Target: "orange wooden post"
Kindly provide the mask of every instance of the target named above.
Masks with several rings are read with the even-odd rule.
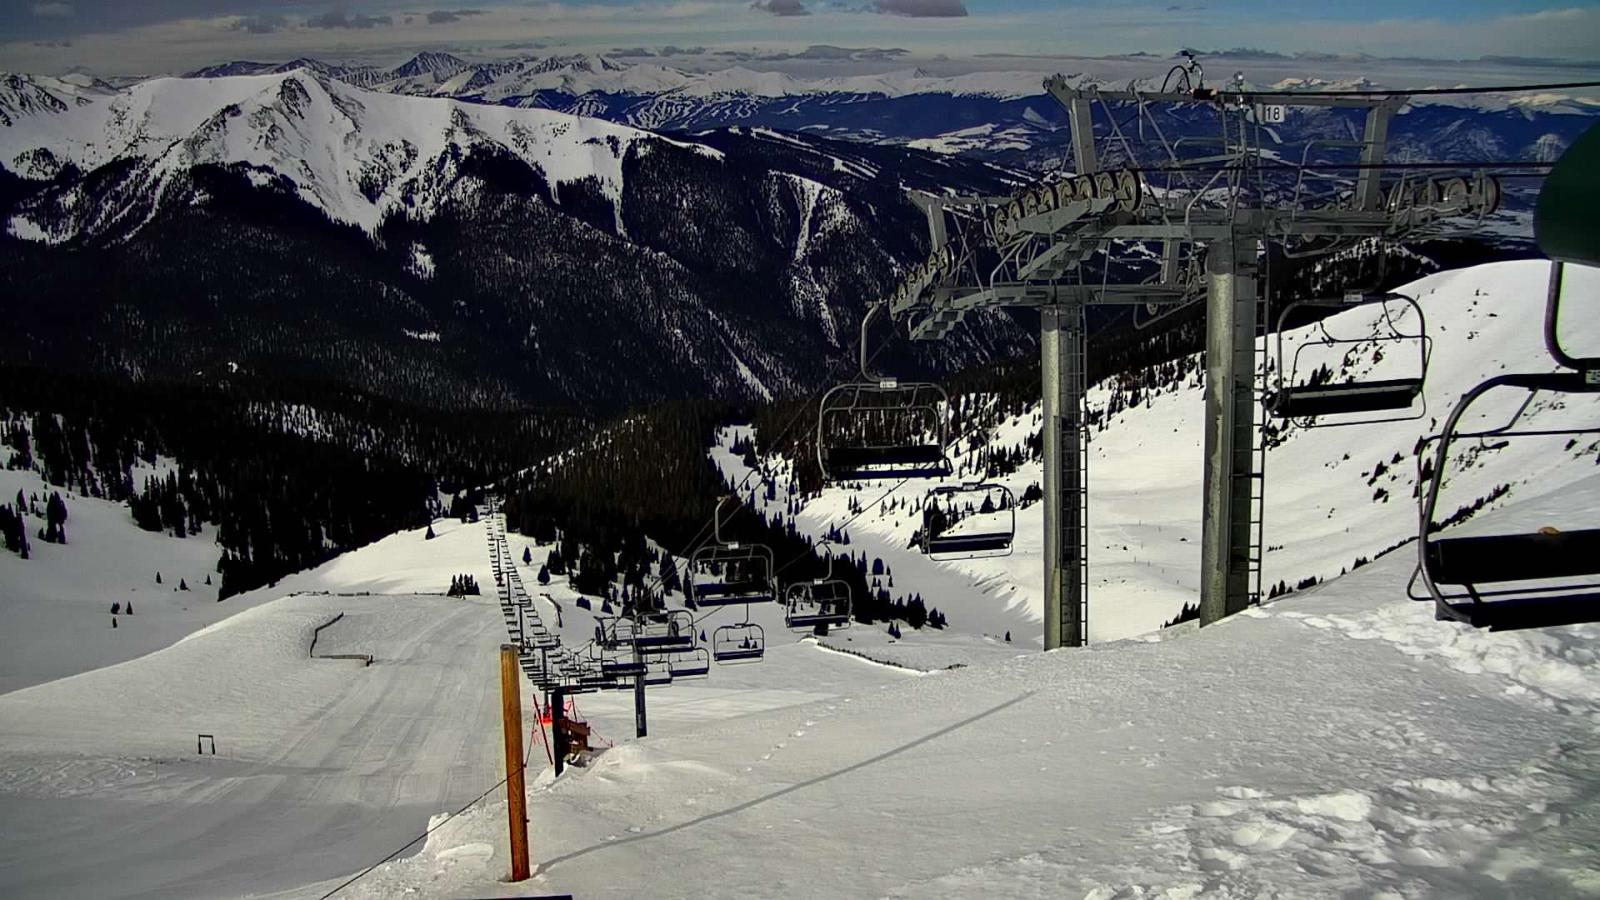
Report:
[[[519,661],[516,646],[504,643],[501,647],[501,671],[504,737],[506,757],[508,812],[510,830],[511,872],[510,881],[525,881],[530,875],[523,751]]]

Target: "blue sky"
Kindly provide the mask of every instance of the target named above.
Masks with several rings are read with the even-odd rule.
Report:
[[[1093,4],[1054,0],[558,0],[328,0],[312,3],[271,0],[0,0],[0,70],[59,71],[75,66],[122,74],[175,71],[230,59],[285,59],[304,54],[363,61],[394,59],[420,48],[440,48],[467,55],[505,55],[513,49],[609,52],[617,48],[672,46],[780,50],[819,44],[906,49],[906,58],[977,58],[999,54],[1087,56],[1145,51],[1165,54],[1185,45],[1208,49],[1247,47],[1273,51],[1469,59],[1487,55],[1600,60],[1600,0],[1324,0],[1139,0]]]

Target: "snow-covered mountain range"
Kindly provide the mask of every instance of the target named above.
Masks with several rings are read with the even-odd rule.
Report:
[[[79,265],[72,253],[141,256],[140,265],[121,267],[120,285],[78,283],[69,302],[101,326],[132,312],[128,279],[153,285],[150,293],[193,298],[167,310],[193,325],[196,307],[249,309],[244,316],[204,319],[212,338],[124,351],[125,339],[108,334],[92,353],[120,370],[219,371],[263,368],[262,356],[319,357],[348,373],[350,338],[410,363],[375,370],[360,362],[353,377],[411,400],[437,401],[441,390],[475,406],[577,400],[612,404],[675,394],[763,397],[814,377],[815,359],[843,354],[862,303],[879,295],[905,262],[924,253],[922,220],[904,188],[1002,190],[1014,180],[1005,169],[903,148],[849,144],[741,127],[680,139],[564,112],[393,94],[362,88],[313,66],[265,74],[153,79],[116,91],[95,83],[11,76],[0,83],[0,193],[12,290],[19,296],[47,296],[64,288],[53,272],[91,280],[108,271]],[[341,318],[321,350],[294,328],[270,326],[271,351],[250,318],[302,317]],[[29,304],[16,332],[33,354],[58,340],[43,333],[52,303]],[[954,352],[954,361],[986,358],[988,336]],[[636,361],[625,372],[595,361],[615,352]],[[266,303],[240,296],[238,271],[259,271],[244,287]],[[452,386],[440,369],[458,369],[466,382]]]
[[[808,78],[738,65],[706,71],[678,68],[651,60],[623,60],[600,55],[574,54],[475,62],[438,52],[425,52],[394,68],[334,65],[307,58],[279,64],[234,62],[193,72],[198,77],[279,72],[305,67],[360,86],[402,94],[443,96],[483,103],[557,109],[650,129],[687,130],[742,124],[892,143],[916,142],[931,149],[963,152],[1010,164],[1038,166],[1061,158],[1066,117],[1041,86],[1050,72],[1039,70],[983,71],[946,77],[915,68],[876,74]],[[1583,94],[1548,93],[1420,97],[1396,125],[1391,138],[1411,158],[1467,159],[1546,158],[1526,156],[1543,138],[1564,147],[1585,120],[1600,114],[1600,101]],[[1068,74],[1070,83],[1158,89],[1163,62],[1154,58],[1103,64],[1108,71]],[[1285,90],[1377,89],[1385,86],[1363,77],[1324,78],[1312,71],[1298,77],[1267,77],[1258,87]],[[1122,71],[1141,72],[1131,80]]]
[[[608,123],[554,112],[440,102],[361,91],[304,69],[282,74],[211,79],[156,79],[115,94],[89,98],[79,93],[70,106],[56,98],[50,83],[19,84],[16,123],[0,133],[0,154],[23,178],[50,181],[70,166],[87,173],[114,161],[138,160],[121,189],[146,198],[122,208],[87,202],[82,193],[59,194],[47,208],[82,210],[47,224],[25,212],[11,220],[15,234],[56,242],[115,228],[128,212],[155,213],[156,199],[174,189],[172,180],[201,165],[242,166],[260,186],[287,177],[298,195],[336,221],[372,232],[389,216],[428,220],[463,173],[462,164],[478,155],[508,154],[541,171],[552,190],[587,180],[608,203],[616,204],[621,194],[621,161],[639,141],[662,143],[665,139]]]

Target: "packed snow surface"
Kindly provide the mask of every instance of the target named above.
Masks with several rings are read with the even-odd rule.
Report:
[[[655,738],[610,749],[590,768],[532,786],[529,801],[536,876],[524,885],[505,885],[504,807],[498,801],[449,822],[412,858],[382,867],[347,890],[354,897],[524,895],[566,892],[585,897],[889,896],[1124,897],[1591,897],[1600,885],[1598,625],[1493,634],[1435,620],[1430,606],[1404,599],[1412,559],[1394,553],[1368,568],[1208,628],[1049,654],[1028,653],[851,694],[691,728],[661,728]],[[1508,528],[1586,512],[1600,502],[1600,476],[1587,479],[1482,519]],[[627,719],[616,717],[589,714],[613,735]]]
[[[217,604],[219,554],[213,528],[185,539],[141,530],[133,523],[127,506],[83,496],[47,484],[33,471],[0,468],[0,497],[10,504],[17,493],[39,497],[41,509],[52,492],[60,492],[68,508],[67,545],[47,543],[33,533],[44,517],[30,515],[30,560],[0,549],[0,693],[145,655],[235,613],[250,603],[244,597]],[[133,615],[112,616],[111,605],[123,608],[132,603]]]
[[[553,781],[539,729],[528,746],[534,879],[509,885],[495,654],[508,633],[494,597],[483,524],[435,523],[436,540],[406,531],[245,600],[242,612],[149,655],[0,695],[0,896],[320,896],[435,825],[426,840],[346,887],[339,897],[573,895],[587,897],[889,896],[1176,897],[1579,897],[1600,894],[1600,624],[1489,634],[1435,619],[1430,605],[1405,598],[1415,550],[1408,545],[1339,576],[1414,532],[1415,441],[1464,389],[1495,372],[1549,370],[1538,335],[1544,264],[1508,263],[1434,276],[1413,285],[1436,338],[1425,419],[1288,434],[1269,460],[1269,579],[1324,575],[1328,580],[1207,628],[1151,629],[1196,594],[1200,397],[1191,377],[1155,384],[1096,435],[1091,470],[1095,555],[1089,648],[1037,653],[1037,527],[1019,515],[1019,551],[1007,559],[935,564],[905,549],[911,518],[871,501],[890,485],[864,485],[848,551],[880,556],[893,568],[896,594],[918,591],[952,623],[891,641],[880,627],[856,625],[819,641],[786,631],[774,605],[748,612],[768,633],[767,659],[649,690],[651,737],[634,741],[631,693],[579,698],[603,753]],[[1593,527],[1600,494],[1594,446],[1561,438],[1536,449],[1484,444],[1448,475],[1449,511],[1509,487],[1458,533]],[[532,598],[528,612],[580,647],[596,623],[561,576],[537,583],[547,548],[513,534],[508,545]],[[817,535],[847,519],[850,488],[833,488],[803,506],[796,527]],[[1565,397],[1529,410],[1540,427],[1594,421],[1594,399]],[[1354,347],[1341,372],[1389,372],[1403,360],[1368,343]],[[1593,352],[1595,323],[1574,315],[1563,333],[1576,352]],[[460,573],[474,574],[485,597],[430,597]],[[1594,278],[1576,272],[1568,287],[1575,311],[1600,297]],[[986,438],[1009,447],[1038,425],[1025,413]],[[725,433],[711,458],[735,479],[743,466]],[[344,613],[318,637],[318,653],[371,654],[376,662],[310,657],[312,631]],[[1371,326],[1369,309],[1330,319],[1327,328]],[[705,614],[701,629],[740,620],[742,609]],[[192,740],[215,733],[218,755],[194,755]],[[537,724],[531,690],[523,693],[525,722]],[[488,790],[486,798],[455,819],[445,815]]]

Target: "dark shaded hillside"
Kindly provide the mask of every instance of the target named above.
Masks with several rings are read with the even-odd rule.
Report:
[[[49,483],[81,494],[129,504],[130,516],[144,528],[188,537],[209,524],[217,529],[193,540],[215,540],[220,546],[221,596],[254,588],[401,529],[420,526],[442,510],[439,492],[504,475],[516,462],[545,455],[576,441],[588,426],[564,414],[534,412],[445,414],[401,405],[335,385],[232,377],[201,385],[154,381],[131,384],[100,377],[68,375],[8,365],[0,369],[0,438],[14,467],[36,469]],[[164,479],[136,482],[134,467],[154,464],[159,456],[178,466]]]
[[[0,236],[0,298],[8,324],[0,348],[13,361],[60,370],[190,380],[243,371],[265,378],[303,378],[337,383],[407,403],[455,410],[569,405],[604,414],[643,402],[696,397],[747,400],[816,387],[820,364],[849,356],[863,305],[881,296],[905,264],[926,254],[924,216],[904,197],[903,184],[997,187],[995,169],[901,150],[873,151],[874,160],[838,159],[827,141],[805,148],[730,131],[705,140],[721,157],[662,141],[634,144],[624,158],[620,210],[594,181],[567,182],[554,191],[539,166],[478,148],[457,161],[456,173],[426,219],[391,218],[372,236],[333,222],[294,193],[287,180],[245,165],[195,165],[152,192],[146,173],[123,160],[82,175],[68,168],[52,183],[4,176],[0,202],[76,236],[54,245]],[[1026,349],[1032,339],[996,316],[988,327],[953,343],[907,350],[906,365],[939,372]]]

